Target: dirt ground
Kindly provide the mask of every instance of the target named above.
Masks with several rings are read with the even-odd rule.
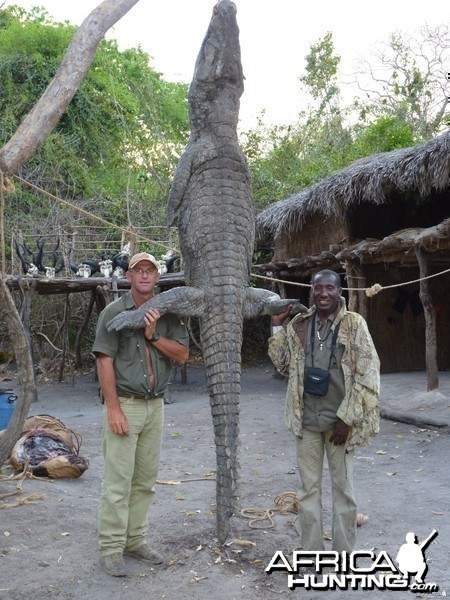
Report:
[[[46,495],[44,499],[0,511],[0,598],[15,600],[38,598],[73,600],[84,599],[141,599],[246,600],[296,597],[311,600],[331,594],[335,600],[354,595],[370,599],[380,597],[380,591],[321,591],[289,590],[286,573],[265,574],[265,568],[277,549],[289,554],[298,544],[295,513],[282,511],[274,499],[287,492],[296,492],[298,485],[294,440],[282,422],[286,381],[275,378],[269,362],[243,370],[241,405],[241,508],[273,510],[273,528],[267,520],[251,524],[245,516],[233,518],[233,533],[224,549],[218,549],[215,527],[215,455],[209,403],[202,366],[189,366],[186,384],[181,384],[179,375],[171,386],[174,403],[166,405],[165,437],[156,499],[150,511],[150,543],[167,556],[168,566],[154,569],[128,557],[129,577],[112,579],[100,568],[96,536],[96,515],[102,466],[100,442],[102,408],[99,402],[94,374],[84,375],[69,383],[40,382],[39,397],[29,414],[49,414],[57,417],[84,438],[80,454],[90,460],[90,467],[79,479],[25,480],[21,498],[37,493]],[[355,482],[359,513],[369,518],[358,530],[357,545],[359,549],[388,552],[394,558],[408,531],[413,531],[421,541],[435,528],[439,534],[426,551],[429,569],[426,581],[438,583],[439,591],[427,594],[401,590],[381,592],[385,598],[440,598],[450,593],[449,438],[450,406],[450,373],[441,373],[440,391],[426,394],[425,373],[382,375],[382,429],[371,446],[356,451]],[[327,468],[324,477],[324,530],[331,530],[330,489]],[[16,483],[0,480],[0,494],[14,491]],[[14,496],[1,503],[14,503]],[[163,482],[182,482],[174,486]]]

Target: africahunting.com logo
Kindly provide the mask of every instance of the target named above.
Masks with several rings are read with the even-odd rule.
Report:
[[[309,590],[359,589],[364,590],[409,590],[413,592],[439,592],[439,587],[436,583],[424,582],[429,568],[424,551],[439,533],[434,529],[425,540],[419,543],[413,532],[406,533],[406,543],[402,544],[394,560],[386,551],[381,551],[377,554],[370,550],[347,552],[325,551],[309,551],[297,550],[292,553],[291,563],[283,552],[277,550],[264,571],[269,574],[275,571],[283,571],[288,573],[288,589],[302,588]]]

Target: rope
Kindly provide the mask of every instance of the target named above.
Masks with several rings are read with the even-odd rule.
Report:
[[[299,282],[294,282],[278,279],[273,277],[265,276],[257,274],[251,274],[252,277],[279,283],[282,283],[294,286],[312,288],[311,284],[307,284]]]
[[[74,210],[111,228],[116,229],[119,231],[136,237],[138,241],[144,241],[160,247],[166,250],[171,250],[176,251],[176,248],[171,248],[167,245],[139,234],[132,230],[115,224],[84,209],[68,201],[58,197],[27,181],[16,175],[11,176],[20,183],[31,188],[42,195],[43,195],[50,199],[69,207]]]
[[[275,511],[271,509],[246,508],[241,510],[240,514],[245,518],[249,518],[248,527],[256,529],[266,529],[274,527],[274,522],[272,518]],[[262,524],[258,525],[254,524],[256,523],[267,522],[266,521],[270,523],[267,525]]]
[[[266,529],[274,527],[273,517],[276,511],[283,515],[289,512],[298,513],[298,498],[296,492],[285,492],[275,497],[274,503],[278,508],[271,509],[245,508],[240,511],[242,517],[249,519],[248,526],[254,529]]]
[[[294,492],[285,492],[275,497],[274,502],[278,508],[272,509],[245,508],[239,513],[245,518],[249,518],[248,527],[255,529],[268,529],[274,527],[273,517],[275,513],[284,514],[290,512],[298,514],[298,495]],[[369,516],[358,512],[356,519],[356,526],[360,527],[369,521]],[[324,539],[331,539],[331,535],[324,535]],[[295,519],[291,522],[294,523]],[[269,524],[265,524],[267,521]]]
[[[58,197],[27,181],[16,175],[11,175],[15,180],[33,189],[39,193],[49,198],[67,206],[80,213],[103,224],[135,237],[140,241],[144,241],[168,250],[177,250],[162,243],[139,234],[127,228],[122,227],[112,223],[68,201]],[[368,297],[372,297],[381,291],[419,282],[448,273],[450,268],[443,271],[421,278],[397,284],[382,286],[377,283],[369,287],[341,288],[346,291],[364,291]],[[3,183],[3,174],[0,170],[0,240],[2,251],[1,259],[3,273],[5,266],[5,252],[3,220],[3,208],[4,204]],[[311,284],[307,284],[283,280],[257,274],[251,274],[251,277],[294,286],[305,287],[312,288]]]
[[[294,492],[285,492],[275,497],[274,503],[281,508],[278,509],[281,514],[285,514],[288,512],[298,513],[298,495]]]
[[[450,272],[450,268],[443,271],[424,277],[401,283],[383,286],[377,283],[369,287],[360,287],[350,288],[344,287],[341,289],[348,291],[364,291],[369,298],[384,290],[400,287],[411,284],[416,283],[440,276]],[[307,287],[311,289],[312,285],[303,283],[284,280],[256,274],[251,274],[252,277],[270,281],[294,286]]]
[[[39,493],[33,493],[25,497],[18,499],[13,502],[0,504],[0,509],[4,509],[13,508],[27,504],[33,504],[40,501],[44,501],[48,498],[45,494]]]

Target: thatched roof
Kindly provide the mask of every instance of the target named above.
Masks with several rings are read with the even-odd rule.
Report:
[[[269,232],[276,236],[283,231],[291,233],[300,230],[307,216],[312,213],[321,213],[326,217],[343,217],[351,206],[360,203],[384,204],[391,194],[413,193],[422,198],[436,192],[441,192],[450,186],[450,129],[433,140],[412,147],[374,155],[360,160],[316,184],[271,205],[257,216],[257,227],[260,232]]]

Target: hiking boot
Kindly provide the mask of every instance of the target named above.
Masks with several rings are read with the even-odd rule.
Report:
[[[133,550],[127,549],[124,550],[124,554],[128,556],[132,557],[138,560],[144,561],[156,565],[163,564],[165,561],[164,557],[159,553],[151,548],[146,544],[144,544]]]
[[[115,553],[101,557],[101,562],[103,566],[105,571],[111,576],[116,577],[123,577],[127,575],[127,574],[122,554],[121,552],[115,552]]]

